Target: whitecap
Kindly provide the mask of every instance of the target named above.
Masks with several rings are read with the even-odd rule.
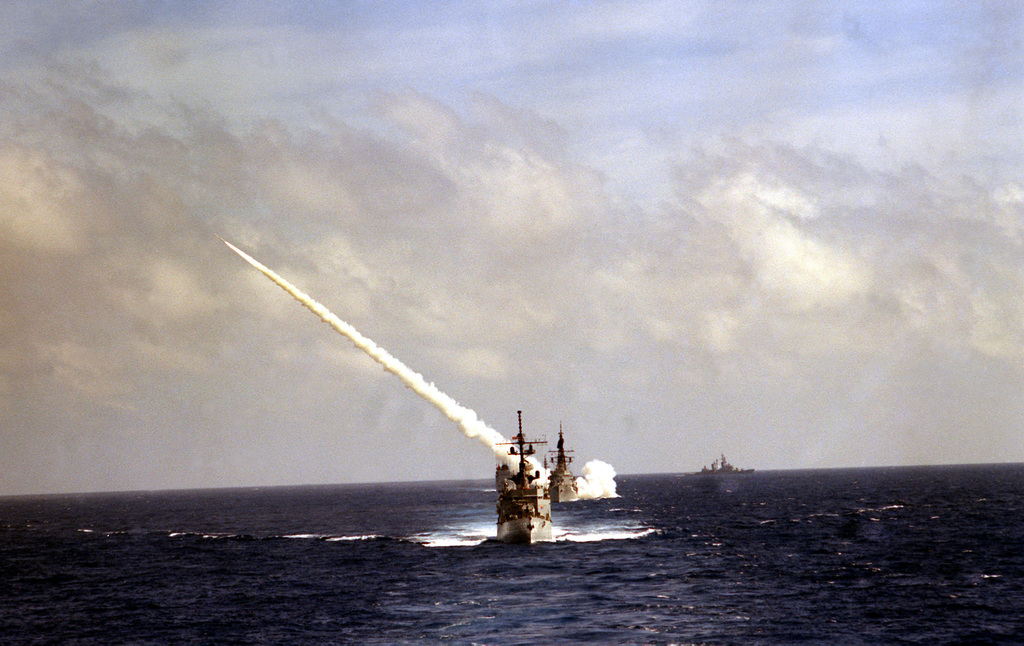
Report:
[[[415,541],[426,547],[469,547],[479,545],[486,541],[488,537],[475,537],[471,538],[455,537],[438,537],[431,539],[423,539]]]
[[[595,542],[607,540],[628,540],[640,538],[652,534],[656,530],[649,528],[636,528],[630,529],[624,528],[622,529],[599,530],[595,531],[576,533],[568,531],[559,533],[556,533],[555,539],[559,541],[576,542]]]
[[[451,528],[435,532],[419,534],[408,538],[412,541],[428,547],[450,547],[475,546],[495,537],[495,526],[491,524],[466,527],[461,529]]]

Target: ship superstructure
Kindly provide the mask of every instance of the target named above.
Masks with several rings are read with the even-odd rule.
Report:
[[[564,450],[564,443],[563,432],[560,423],[559,436],[555,453],[555,466],[549,478],[549,487],[551,502],[556,503],[573,501],[578,499],[578,491],[575,479],[569,467],[574,457],[566,454],[573,452]]]
[[[503,489],[504,483],[513,477],[513,473],[507,464],[501,464],[496,467],[495,478],[495,490],[500,493]]]
[[[503,475],[500,466],[496,475],[497,497],[497,540],[509,543],[528,543],[553,540],[552,532],[551,503],[547,483],[541,478],[540,471],[527,461],[527,457],[537,453],[533,445],[546,442],[526,440],[522,430],[521,411],[518,411],[519,432],[509,445],[509,455],[518,456],[518,470]]]

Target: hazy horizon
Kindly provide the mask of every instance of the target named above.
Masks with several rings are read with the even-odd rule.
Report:
[[[275,485],[231,485],[204,487],[98,490],[84,490],[69,492],[42,492],[11,494],[0,494],[0,498],[12,498],[118,494],[183,493],[195,491],[245,490],[271,488],[305,488],[392,485],[398,486],[424,484],[439,484],[447,482],[460,483],[478,483],[493,487],[493,473],[485,477],[472,477],[456,479],[435,478],[404,480],[399,479],[389,480],[279,484]],[[882,465],[847,467],[810,467],[790,469],[771,469],[755,470],[756,474],[779,474],[809,471],[866,471],[899,469],[960,468],[1014,466],[1023,462],[987,462],[983,463],[895,465]],[[616,473],[616,478],[651,477],[665,476],[670,477],[690,476],[696,472],[692,471],[667,472]],[[734,482],[738,479],[742,479],[745,475],[710,476],[714,478],[724,478],[724,482]],[[746,465],[735,465],[741,467]]]

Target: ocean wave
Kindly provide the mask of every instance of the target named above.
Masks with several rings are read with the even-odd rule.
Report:
[[[585,542],[596,542],[608,540],[630,540],[644,537],[656,532],[656,530],[651,528],[643,528],[627,529],[607,529],[592,531],[586,531],[578,533],[571,531],[555,532],[555,540],[560,541],[584,543]]]
[[[327,542],[358,541],[363,541],[387,539],[389,537],[377,534],[368,534],[364,535],[340,536],[331,536],[322,538]]]
[[[472,547],[493,539],[493,537],[438,537],[421,540],[413,539],[411,540],[426,547]]]

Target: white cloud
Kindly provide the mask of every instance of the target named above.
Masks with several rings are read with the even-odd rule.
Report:
[[[793,308],[800,309],[844,304],[854,297],[865,293],[871,282],[871,270],[852,253],[815,239],[799,228],[793,220],[808,220],[816,218],[816,210],[812,199],[785,185],[768,186],[750,173],[723,178],[705,190],[698,200],[707,214],[726,225],[743,255],[755,265],[761,286],[782,296]]]
[[[700,340],[705,347],[716,353],[725,353],[737,349],[739,345],[736,335],[740,325],[740,321],[736,314],[730,311],[708,311],[703,313],[700,331]]]
[[[20,408],[3,414],[27,436],[89,437],[97,452],[65,455],[70,480],[51,468],[53,487],[102,482],[118,488],[263,483],[444,477],[439,467],[399,453],[400,445],[431,445],[459,457],[458,473],[485,470],[421,403],[222,246],[218,232],[278,271],[474,409],[507,423],[519,404],[546,420],[575,417],[581,445],[622,472],[689,469],[698,465],[650,447],[745,447],[762,468],[917,460],[912,433],[932,460],[988,459],[1001,450],[1018,456],[1024,284],[1016,57],[1005,47],[992,55],[1005,71],[968,92],[954,56],[933,56],[946,38],[887,25],[886,15],[907,11],[895,23],[913,26],[914,8],[853,9],[854,29],[830,6],[805,16],[806,5],[735,4],[604,3],[586,12],[565,4],[480,8],[485,29],[459,7],[422,14],[414,27],[358,15],[343,25],[233,15],[230,9],[181,18],[175,30],[153,28],[139,14],[121,24],[101,11],[76,38],[57,37],[76,29],[35,25],[48,43],[0,62],[27,85],[6,85],[0,103],[0,247],[7,279],[0,299],[1,399]],[[171,456],[179,468],[125,475],[99,458],[130,427],[139,437],[125,457]],[[10,461],[46,465],[48,456],[26,444]],[[962,411],[985,403],[984,419]],[[74,393],[75,407],[54,393]]]
[[[761,274],[764,285],[787,295],[795,306],[803,308],[841,304],[847,303],[852,297],[863,294],[868,288],[870,281],[870,271],[852,255],[814,240],[797,230],[790,222],[774,222],[764,230],[759,240],[744,243],[756,245],[761,267]]]
[[[753,197],[772,209],[802,220],[809,220],[817,217],[817,207],[812,199],[788,186],[776,186],[772,187],[761,185],[753,177],[745,177],[740,181],[744,183],[752,182],[751,192]]]
[[[134,407],[129,397],[132,389],[119,359],[110,355],[99,348],[90,347],[67,341],[40,345],[38,359],[53,371],[53,380],[68,393],[76,393],[85,399],[69,398],[67,405],[92,406],[129,410]]]
[[[29,249],[44,252],[70,253],[80,251],[84,242],[83,219],[76,210],[84,207],[85,196],[83,182],[73,170],[61,164],[45,151],[0,143],[0,209],[3,213],[0,223],[0,229],[13,241]]]
[[[279,202],[282,208],[335,216],[342,219],[357,210],[358,206],[351,192],[329,168],[317,167],[287,159],[279,159],[274,163],[261,167],[260,171],[264,189],[268,194],[268,198]]]
[[[505,354],[490,348],[470,348],[456,353],[453,363],[455,368],[465,375],[473,379],[496,380],[501,380],[506,378],[509,372],[509,361]]]
[[[159,310],[154,314],[159,318],[191,318],[199,314],[206,313],[221,306],[219,301],[206,290],[196,274],[197,270],[166,258],[158,258],[148,269],[148,280],[149,288],[146,296],[147,304]]]

